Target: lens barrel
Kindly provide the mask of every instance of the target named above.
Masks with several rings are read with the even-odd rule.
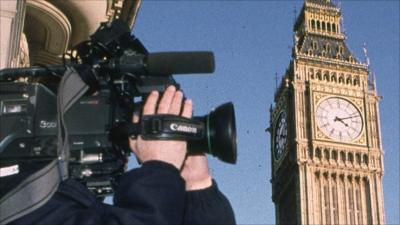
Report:
[[[205,153],[210,154],[227,163],[235,164],[237,160],[236,130],[235,119],[234,107],[232,103],[228,102],[219,106],[212,111],[207,115],[199,117],[194,117],[193,120],[198,120],[204,123],[205,127],[205,133],[204,137],[200,140],[188,140],[188,152],[191,154]]]

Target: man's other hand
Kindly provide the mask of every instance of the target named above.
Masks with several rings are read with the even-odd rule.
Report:
[[[188,155],[187,159],[185,160],[184,165],[181,172],[181,175],[184,179],[186,183],[186,189],[187,191],[198,190],[204,189],[210,187],[212,184],[212,180],[209,171],[208,163],[207,159],[205,155]]]
[[[187,150],[187,145],[186,141],[154,140],[143,140],[140,135],[134,140],[130,139],[130,147],[140,162],[142,163],[153,160],[163,161],[167,163],[171,164],[180,170],[185,159]],[[166,114],[176,115],[188,118],[192,117],[193,108],[191,100],[186,100],[183,102],[183,94],[181,91],[177,91],[174,86],[169,86],[164,93],[158,104],[157,103],[159,99],[159,93],[155,91],[151,92],[147,99],[143,108],[143,115]],[[138,117],[134,115],[133,122],[138,122]],[[184,106],[182,108],[182,101]]]

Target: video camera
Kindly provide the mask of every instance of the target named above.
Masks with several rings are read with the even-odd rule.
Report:
[[[207,115],[190,119],[169,115],[142,116],[139,125],[131,122],[133,112],[138,109],[152,89],[163,92],[167,86],[174,85],[179,88],[179,84],[173,79],[172,74],[209,73],[214,72],[214,60],[212,52],[181,52],[149,53],[137,38],[130,34],[129,27],[117,19],[110,23],[103,23],[91,37],[89,41],[82,42],[63,57],[64,65],[40,66],[6,69],[0,70],[0,178],[12,182],[2,182],[1,191],[7,193],[15,176],[24,175],[23,171],[31,170],[37,165],[43,164],[57,157],[57,136],[59,129],[57,118],[57,97],[60,80],[67,68],[73,68],[91,89],[69,109],[65,116],[65,124],[68,128],[70,154],[68,167],[69,177],[79,180],[99,197],[112,194],[115,181],[125,170],[126,160],[129,153],[128,137],[132,135],[140,135],[145,139],[187,140],[189,154],[208,153],[228,163],[236,163],[236,132],[233,103],[227,103],[218,107]]]

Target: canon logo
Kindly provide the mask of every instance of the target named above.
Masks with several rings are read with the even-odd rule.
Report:
[[[173,123],[170,125],[170,129],[174,131],[178,131],[188,133],[195,133],[193,134],[197,133],[197,128],[183,125],[180,125]]]

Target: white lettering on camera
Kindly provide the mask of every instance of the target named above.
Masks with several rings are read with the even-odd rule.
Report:
[[[174,131],[177,131],[189,133],[195,133],[193,134],[197,133],[197,128],[183,125],[180,125],[173,123],[170,125],[170,129]]]
[[[43,120],[41,120],[40,123],[39,127],[43,129],[48,128],[56,128],[57,124],[56,122],[47,121]]]
[[[11,175],[18,174],[19,172],[19,165],[11,165],[13,166],[4,167],[0,168],[0,177],[10,176]]]

